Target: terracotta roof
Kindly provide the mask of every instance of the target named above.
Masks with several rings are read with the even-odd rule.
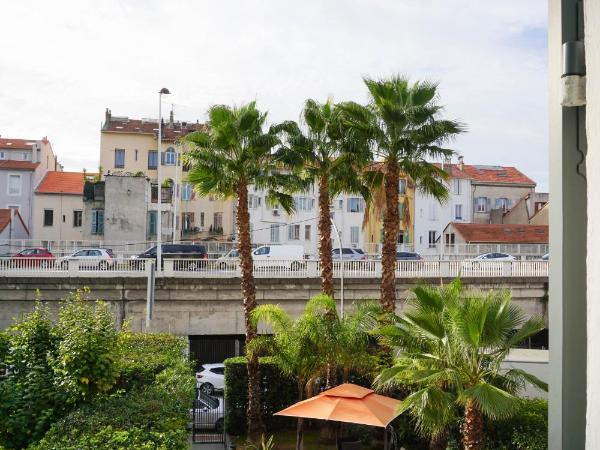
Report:
[[[444,164],[444,168],[445,170],[450,172],[451,177],[454,178],[468,179],[471,177],[463,171],[461,171],[458,164]],[[443,168],[441,163],[435,163],[434,165],[439,168]],[[448,169],[449,165],[451,170],[449,171]]]
[[[501,224],[482,224],[460,223],[451,222],[451,224],[458,233],[461,234],[467,243],[530,243],[543,244],[548,243],[548,226],[542,225]]]
[[[157,137],[158,131],[158,120],[150,120],[130,119],[125,117],[121,117],[112,116],[109,122],[105,122],[102,128],[102,132],[109,132],[141,134],[151,134]],[[172,126],[167,122],[163,121],[162,131],[164,140],[176,140],[189,133],[200,130],[207,130],[206,124],[181,122],[174,122]]]
[[[20,150],[32,150],[33,145],[38,140],[32,139],[20,139],[0,138],[0,149],[7,150],[13,150],[11,149]]]
[[[0,209],[0,233],[5,229],[7,225],[11,223],[11,209]],[[21,216],[18,211],[14,211],[14,217],[18,217],[24,229],[26,230],[27,234],[30,234]]]
[[[464,165],[463,172],[471,179],[476,182],[484,183],[503,184],[519,184],[531,186],[536,186],[535,182],[514,167],[500,166],[474,165]]]
[[[83,195],[84,184],[85,180],[84,176],[88,176],[91,174],[85,174],[82,172],[62,172],[48,171],[36,189],[36,193],[43,194],[60,194]]]
[[[0,169],[4,169],[27,170],[34,170],[38,167],[39,163],[33,163],[29,161],[13,160],[0,160]]]

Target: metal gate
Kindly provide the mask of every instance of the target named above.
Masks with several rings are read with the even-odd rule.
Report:
[[[208,395],[201,392],[199,388],[195,388],[195,398],[192,413],[192,437],[193,443],[222,443],[225,448],[225,427],[224,423],[225,403],[225,399],[222,395]]]

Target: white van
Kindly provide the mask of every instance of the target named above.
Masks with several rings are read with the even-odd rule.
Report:
[[[265,245],[255,249],[252,253],[255,268],[270,267],[284,267],[293,270],[297,270],[301,268],[304,258],[304,250],[302,245]]]

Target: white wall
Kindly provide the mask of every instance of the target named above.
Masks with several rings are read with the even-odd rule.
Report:
[[[598,250],[600,246],[600,131],[598,125],[600,121],[600,2],[596,0],[586,0],[584,4],[585,12],[585,35],[587,78],[586,96],[587,100],[586,111],[586,126],[588,146],[587,159],[587,202],[588,208],[587,263],[587,385],[586,449],[596,449],[600,448],[600,383],[600,354],[598,350],[600,343],[600,301],[600,254]]]

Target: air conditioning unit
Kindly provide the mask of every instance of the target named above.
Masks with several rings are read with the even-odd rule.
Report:
[[[278,217],[280,214],[279,209],[273,209],[272,212],[273,216],[274,216]]]

